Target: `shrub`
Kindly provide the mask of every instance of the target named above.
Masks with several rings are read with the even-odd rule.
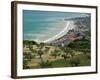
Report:
[[[52,61],[51,63],[48,59],[46,62],[41,62],[40,65],[41,68],[47,68],[52,67]]]
[[[71,58],[70,64],[73,66],[79,66],[80,62],[79,58],[73,58],[72,60]]]

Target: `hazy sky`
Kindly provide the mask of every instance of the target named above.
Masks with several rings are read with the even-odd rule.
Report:
[[[77,17],[81,17],[89,15],[90,14],[84,13],[77,13],[67,12],[63,12],[47,11],[43,11],[27,10],[23,10],[23,36],[24,40],[29,40],[42,41],[46,40],[56,35],[62,31],[66,26],[67,22],[65,21],[63,20],[67,18]]]

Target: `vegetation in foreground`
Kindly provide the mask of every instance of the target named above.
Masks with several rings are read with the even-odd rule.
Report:
[[[34,41],[30,41],[24,40],[23,43],[23,69],[27,69],[40,68],[52,68],[57,67],[55,68],[60,67],[70,67],[85,66],[89,66],[91,65],[91,61],[90,40],[88,40],[84,38],[83,39],[77,40],[74,41],[69,44],[64,46],[58,45],[49,44],[45,43],[38,43]]]

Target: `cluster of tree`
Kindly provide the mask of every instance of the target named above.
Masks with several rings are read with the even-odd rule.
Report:
[[[39,64],[41,68],[51,68],[52,66],[52,62],[51,62],[48,60],[44,62],[43,60],[40,64],[39,62]]]
[[[30,45],[37,44],[37,42],[33,41],[25,40],[24,39],[23,44]]]
[[[90,47],[91,43],[90,45],[90,40],[88,40],[84,38],[83,39],[77,40],[76,40],[65,46],[56,46],[59,47],[59,48],[58,50],[55,46],[55,48],[53,52],[52,50],[50,56],[53,56],[56,60],[57,56],[63,57],[61,58],[64,59],[66,61],[68,59],[70,59],[70,61],[69,61],[72,67],[73,66],[79,66],[80,62],[79,58],[77,57],[75,57],[76,52],[79,51],[84,53],[84,56],[85,54],[90,61],[91,58],[89,53],[91,52],[90,49],[91,51]],[[44,61],[43,62],[43,57],[42,56],[46,54],[44,53],[48,53],[48,52],[50,48],[51,47],[48,47],[46,46],[47,44],[48,46],[49,44],[42,43],[38,44],[34,41],[26,41],[22,42],[26,45],[29,45],[30,53],[24,53],[24,68],[28,68],[28,61],[34,58],[35,58],[36,55],[38,55],[41,61],[40,64],[39,62],[40,67],[44,68],[42,67],[52,67],[52,62],[48,61],[50,60]],[[30,46],[30,45],[34,45],[32,44],[38,45],[38,50],[36,50],[31,47]],[[45,46],[45,50],[43,52],[42,48]],[[51,46],[52,46],[54,45],[50,45]]]
[[[76,40],[72,42],[67,46],[65,47],[69,47],[74,50],[79,51],[80,51],[86,54],[86,53],[90,53],[91,47],[91,41],[83,38],[84,39]]]

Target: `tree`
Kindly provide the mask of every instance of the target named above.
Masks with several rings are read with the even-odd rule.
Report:
[[[28,63],[31,59],[30,53],[25,53],[24,51],[23,55],[24,53],[23,58],[23,69],[29,68]]]
[[[51,56],[54,56],[56,60],[56,57],[60,55],[60,54],[59,50],[55,49],[55,50],[51,52]]]
[[[62,54],[62,56],[64,59],[65,61],[67,59],[67,55],[66,54]]]
[[[43,52],[42,50],[39,50],[38,53],[40,57],[41,58],[42,58]]]
[[[40,43],[40,48],[43,48],[45,44],[46,43]]]
[[[52,67],[52,61],[51,63],[48,59],[46,62],[41,62],[40,65],[41,68],[47,68]]]
[[[73,50],[71,50],[69,54],[70,54],[72,58],[73,58],[75,54]]]
[[[35,49],[31,49],[32,55],[32,56],[34,59],[37,54],[39,52]]]
[[[40,57],[42,63],[43,61],[42,55],[44,54],[44,51],[42,50],[45,44],[46,43],[40,43],[38,47],[38,49],[37,53]]]
[[[48,52],[50,48],[46,46],[45,48],[45,52]]]
[[[82,49],[82,52],[86,55],[87,54],[87,50],[86,49]]]
[[[73,66],[79,66],[80,62],[79,58],[73,58],[70,60],[70,64]]]
[[[32,59],[32,53],[31,52],[25,53],[24,51],[23,55],[24,53],[24,58],[30,60]]]
[[[68,43],[68,47],[74,49],[74,50],[78,49],[76,50],[86,49],[90,49],[90,40],[82,39],[78,40],[76,40],[72,42],[69,44]]]
[[[66,47],[63,49],[67,56],[69,53],[73,59],[74,54],[73,50],[70,48]]]
[[[28,64],[29,60],[27,59],[23,59],[23,69],[25,69],[29,68]]]
[[[89,61],[91,59],[91,55],[89,53],[87,54],[86,55]]]
[[[85,55],[89,54],[91,51],[90,49],[79,49],[79,51],[83,53]]]
[[[41,50],[41,49],[37,51],[39,52],[37,52],[40,57],[42,63],[43,61],[42,55],[45,53]]]

